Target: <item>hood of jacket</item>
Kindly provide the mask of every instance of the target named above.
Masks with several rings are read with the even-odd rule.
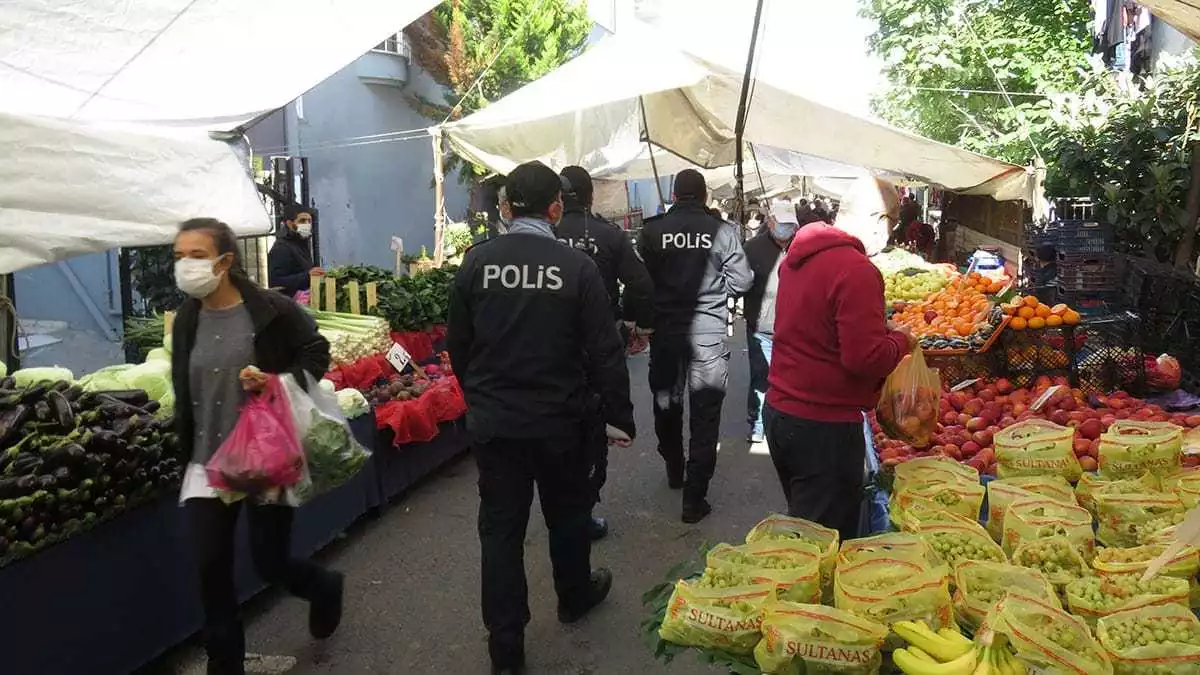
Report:
[[[821,222],[816,222],[804,226],[798,230],[788,250],[787,263],[790,267],[795,268],[802,265],[813,256],[830,249],[842,247],[851,247],[864,255],[866,254],[864,245],[858,238],[834,226]]]

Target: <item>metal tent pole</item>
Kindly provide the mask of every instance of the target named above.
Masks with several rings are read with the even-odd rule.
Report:
[[[735,126],[735,195],[734,212],[736,221],[740,222],[744,219],[745,202],[744,195],[743,138],[747,115],[754,59],[757,46],[759,30],[763,8],[764,0],[757,0],[752,33],[745,68]]]

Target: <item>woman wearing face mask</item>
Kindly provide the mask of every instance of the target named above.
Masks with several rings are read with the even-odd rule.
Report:
[[[268,257],[270,287],[278,289],[290,298],[298,292],[309,289],[311,274],[324,274],[320,267],[314,266],[310,239],[312,234],[313,219],[310,211],[300,206],[292,205],[286,209],[283,224],[277,233],[275,242],[271,248]]]
[[[269,373],[290,373],[303,383],[307,374],[319,379],[329,366],[329,345],[297,304],[281,295],[257,287],[246,276],[240,264],[234,234],[226,224],[214,219],[200,218],[182,223],[174,244],[176,284],[190,297],[179,309],[172,330],[172,371],[180,445],[191,459],[181,495],[199,568],[200,592],[205,615],[205,638],[209,675],[244,675],[245,640],[234,581],[234,539],[239,512],[246,505],[252,561],[261,578],[309,601],[309,629],[314,638],[328,638],[338,626],[342,611],[343,576],[289,556],[293,511],[287,494],[273,503],[259,496],[226,503],[209,487],[204,466],[232,430],[246,396],[263,390]],[[249,365],[258,369],[242,372]]]
[[[778,282],[779,265],[798,228],[798,220],[795,208],[789,200],[779,200],[772,207],[767,226],[745,244],[746,257],[755,276],[751,290],[743,297],[751,381],[748,394],[747,407],[749,430],[749,442],[753,444],[766,442],[761,414],[768,386],[768,375],[773,344],[775,305]]]

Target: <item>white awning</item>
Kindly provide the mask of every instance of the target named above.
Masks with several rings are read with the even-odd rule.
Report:
[[[233,130],[285,105],[436,5],[436,0],[254,0],[3,0],[0,4],[0,236],[0,273],[118,246],[170,243],[177,223],[196,216],[220,217],[242,234],[264,233],[272,227],[252,183],[248,163],[230,144],[208,138],[208,130]]]
[[[1200,0],[1139,0],[1139,3],[1149,9],[1152,14],[1171,25],[1194,41],[1200,42]]]
[[[647,147],[642,138],[643,127],[654,144],[703,169],[727,166],[734,162],[734,129],[743,74],[654,39],[654,33],[631,29],[600,40],[587,51],[550,74],[462,120],[444,126],[452,148],[467,159],[504,174],[520,163],[537,159],[557,168],[577,163],[600,177],[630,177],[630,166],[638,166]],[[755,145],[877,171],[900,174],[960,192],[991,195],[1000,200],[1030,199],[1026,169],[927,139],[820,103],[777,86],[760,76],[754,85],[744,140]]]

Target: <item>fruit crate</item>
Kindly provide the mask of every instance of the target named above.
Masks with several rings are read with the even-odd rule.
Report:
[[[1074,384],[1072,367],[1078,349],[1082,344],[1074,325],[1017,331],[1006,330],[994,348],[997,368],[995,372],[1003,374],[1017,387],[1031,387],[1039,376],[1066,375]]]
[[[944,386],[952,387],[964,381],[972,379],[987,378],[993,374],[998,366],[997,350],[993,348],[989,351],[981,352],[970,351],[959,353],[925,353],[925,359],[928,366],[938,370],[940,380]]]
[[[1134,395],[1141,395],[1145,392],[1146,376],[1138,317],[1134,314],[1126,312],[1105,317],[1089,319],[1078,328],[1076,342],[1083,341],[1077,348],[1073,364],[1074,375],[1072,382],[1088,395],[1106,394],[1116,390],[1123,390]]]
[[[1052,224],[1055,235],[1055,240],[1054,244],[1059,254],[1089,254],[1106,253],[1112,250],[1114,238],[1114,230],[1112,226],[1106,223],[1083,220],[1062,220]]]
[[[1060,252],[1058,256],[1058,279],[1057,284],[1060,292],[1066,294],[1116,294],[1122,286],[1124,271],[1124,256],[1110,253],[1064,253]]]
[[[1125,273],[1121,299],[1127,308],[1140,314],[1162,313],[1173,314],[1183,310],[1187,300],[1197,292],[1197,278],[1189,272],[1178,269],[1171,265],[1147,258],[1126,256]]]

